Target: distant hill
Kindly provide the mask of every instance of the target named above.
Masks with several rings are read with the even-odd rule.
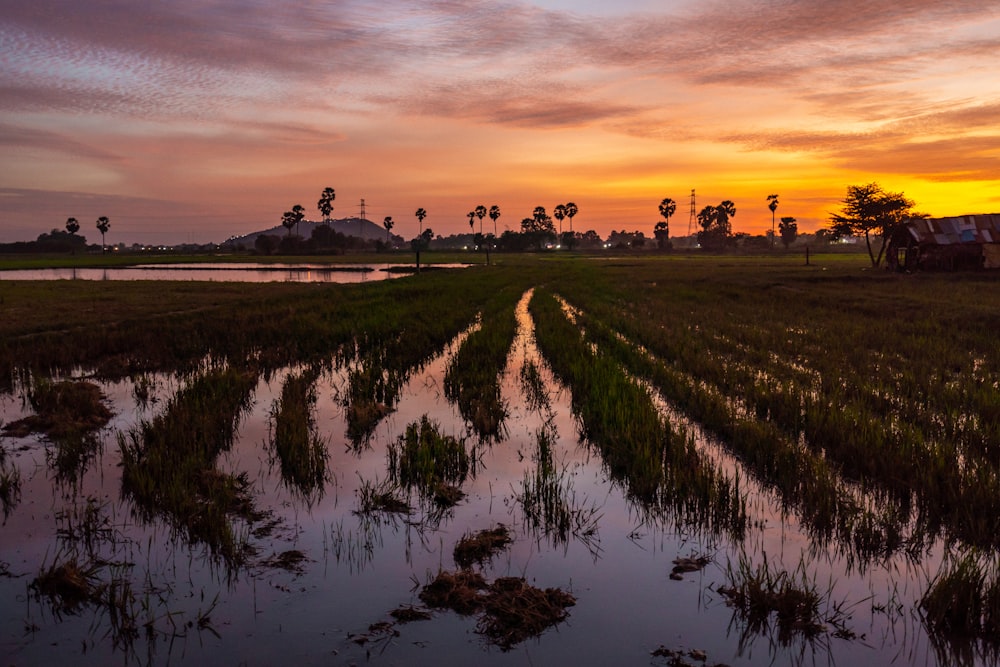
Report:
[[[385,240],[386,236],[385,228],[381,225],[368,220],[353,217],[344,219],[335,219],[330,221],[329,225],[334,231],[348,236],[359,237],[366,240]],[[228,246],[242,245],[247,248],[252,248],[257,238],[262,235],[274,235],[282,238],[288,235],[288,230],[282,224],[271,228],[229,238],[221,245]],[[305,239],[309,239],[316,228],[325,223],[321,222],[303,220],[298,226],[298,235]],[[391,233],[391,239],[398,244],[404,242],[402,237]],[[292,227],[292,235],[296,234],[296,228]]]

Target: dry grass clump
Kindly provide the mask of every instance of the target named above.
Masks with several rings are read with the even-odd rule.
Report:
[[[692,555],[687,557],[679,557],[673,560],[673,567],[669,578],[675,580],[682,580],[683,574],[687,573],[700,571],[711,562],[711,558],[705,555],[697,556]]]
[[[75,557],[60,563],[54,563],[38,575],[29,586],[39,594],[48,597],[58,612],[73,613],[88,603],[99,603],[102,586],[99,582],[97,575],[100,568],[96,565],[82,566]]]
[[[16,437],[24,437],[33,431],[43,433],[54,439],[61,439],[79,435],[104,427],[110,420],[113,414],[104,404],[104,395],[96,384],[84,381],[63,381],[53,383],[40,381],[29,395],[29,400],[36,414],[21,419],[4,426],[3,431]]]
[[[484,603],[484,614],[476,628],[494,643],[506,650],[530,637],[536,636],[568,617],[567,607],[575,605],[575,597],[557,588],[541,589],[528,585],[523,578],[508,577],[499,579],[492,585]]]
[[[309,560],[301,550],[288,550],[279,554],[275,554],[260,563],[266,567],[280,569],[298,573],[302,571],[302,563]]]
[[[455,563],[463,568],[468,568],[474,563],[481,563],[490,559],[497,553],[505,548],[512,540],[509,530],[502,524],[498,524],[496,528],[482,530],[476,533],[463,536],[455,546],[453,554]]]
[[[391,611],[390,615],[395,619],[397,623],[406,623],[430,619],[431,615],[428,611],[411,606],[403,606]]]
[[[455,506],[467,495],[457,486],[445,483],[438,483],[433,488],[432,498],[435,504],[442,508],[446,509]]]
[[[567,608],[575,604],[575,597],[559,589],[551,588],[543,590],[528,585],[524,579],[515,577],[499,578],[491,585],[478,573],[467,569],[452,573],[440,572],[434,581],[424,587],[419,598],[430,607],[450,609],[464,615],[483,613],[477,624],[477,630],[495,644],[506,650],[530,637],[536,636],[565,619],[568,615]]]
[[[714,663],[710,666],[707,662],[707,655],[705,651],[698,649],[693,649],[686,651],[670,649],[661,645],[650,654],[654,658],[665,658],[667,667],[723,667],[727,666],[723,663]],[[692,661],[688,662],[687,658],[691,658]]]
[[[454,573],[440,572],[433,582],[424,586],[419,595],[420,599],[429,606],[435,608],[447,608],[463,615],[469,615],[481,610],[483,602],[481,592],[488,587],[485,579],[481,574],[468,570],[462,570]]]

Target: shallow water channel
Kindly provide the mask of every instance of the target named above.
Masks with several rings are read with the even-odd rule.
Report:
[[[772,496],[743,479],[752,529],[740,543],[675,525],[668,516],[651,516],[612,482],[598,453],[582,440],[567,391],[552,378],[534,346],[526,296],[518,308],[519,330],[500,383],[508,414],[500,438],[481,442],[444,395],[444,372],[462,337],[406,380],[398,401],[366,440],[349,438],[344,403],[349,367],[323,371],[316,384],[315,428],[328,453],[327,481],[319,491],[304,493],[283,479],[272,444],[273,414],[288,370],[258,381],[232,447],[217,460],[219,470],[247,474],[258,508],[269,512],[265,530],[244,532],[255,553],[248,568],[229,569],[202,544],[190,544],[160,520],[139,518],[123,494],[118,435],[157,415],[187,380],[165,374],[100,385],[116,415],[100,435],[101,448],[77,479],[65,479],[54,464],[53,445],[36,435],[1,438],[8,462],[20,474],[20,499],[7,509],[0,534],[0,653],[9,664],[382,664],[386,665],[669,664],[665,648],[692,664],[765,665],[777,664],[908,665],[951,664],[934,649],[912,610],[940,558],[931,552],[916,566],[901,560],[860,568],[831,550],[816,548]],[[531,586],[566,590],[577,600],[564,621],[510,647],[497,646],[478,631],[478,616],[433,609],[429,620],[395,622],[390,611],[409,606],[424,608],[418,592],[441,571],[456,570],[452,549],[466,533],[506,525],[515,539],[507,548],[477,567],[487,579],[522,576]],[[411,496],[412,514],[358,513],[361,487],[387,480],[388,447],[424,416],[464,443],[475,461],[457,506],[441,510]],[[718,591],[741,558],[789,571],[800,569],[824,595],[825,612],[849,632],[779,637],[775,629],[748,628]],[[73,610],[61,609],[29,587],[40,571],[71,553],[91,555],[101,582],[117,581],[119,608],[85,604]],[[540,437],[550,443],[562,498],[575,517],[569,531],[529,522],[522,501],[527,480],[537,468]],[[23,389],[0,397],[0,420],[8,424],[30,413]],[[537,363],[547,400],[535,401],[519,373],[527,361]],[[671,578],[675,558],[707,556],[706,567]],[[740,466],[704,437],[700,443],[724,469],[735,473]],[[122,617],[133,618],[138,632],[122,632]],[[291,564],[276,557],[295,552],[306,558]]]
[[[0,280],[165,280],[261,283],[266,282],[355,283],[372,282],[407,275],[405,271],[393,271],[400,265],[384,263],[360,265],[230,263],[195,263],[197,264],[145,265],[103,268],[57,268],[23,269],[0,271]],[[442,268],[461,268],[462,264],[438,265]]]

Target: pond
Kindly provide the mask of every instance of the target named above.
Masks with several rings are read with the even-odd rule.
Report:
[[[0,271],[0,280],[170,280],[262,283],[267,282],[349,283],[363,283],[410,275],[412,266],[383,263],[360,265],[227,263],[196,263],[192,264],[147,265],[107,268],[59,268],[21,269]],[[433,265],[432,270],[438,268],[463,268],[464,264]]]
[[[146,375],[99,385],[114,415],[88,448],[74,450],[36,434],[10,433],[3,437],[4,475],[20,477],[17,496],[5,500],[0,556],[0,650],[12,664],[383,664],[388,665],[645,664],[939,664],[918,619],[896,609],[911,609],[921,587],[897,583],[917,581],[939,556],[930,553],[918,567],[901,560],[862,570],[837,551],[816,552],[805,532],[774,495],[743,479],[750,528],[740,541],[644,507],[616,481],[575,415],[572,397],[550,371],[535,346],[527,293],[517,307],[518,330],[499,384],[505,414],[495,434],[485,437],[472,428],[446,390],[448,365],[474,326],[429,362],[407,374],[394,396],[368,405],[379,413],[361,429],[350,392],[366,369],[347,359],[320,369],[292,368],[248,381],[228,445],[218,454],[212,474],[244,481],[252,496],[257,515],[232,527],[242,561],[227,554],[225,545],[144,506],[136,479],[125,479],[129,458],[142,458],[129,447],[181,411],[182,398],[200,383],[199,375]],[[441,572],[458,572],[455,548],[466,536],[503,525],[512,541],[472,566],[488,582],[523,580],[525,586],[569,594],[574,600],[555,621],[517,641],[499,640],[489,632],[489,611],[430,608],[423,593]],[[828,630],[813,634],[757,627],[735,613],[722,589],[745,557],[815,582]],[[464,494],[455,504],[437,502],[417,483],[405,484],[400,451],[405,433],[425,420],[469,455],[451,482]],[[286,389],[303,376],[311,387],[310,440],[323,452],[319,476],[297,477],[277,449],[277,434],[291,401]],[[39,573],[68,562],[78,565],[74,578],[98,592],[71,605],[67,595],[42,592]],[[0,420],[9,425],[32,414],[25,386],[0,397]],[[722,470],[738,471],[738,463],[688,425]],[[390,489],[407,510],[391,512],[371,500]],[[406,609],[420,612],[420,620],[404,622]],[[203,377],[217,373],[207,359]]]

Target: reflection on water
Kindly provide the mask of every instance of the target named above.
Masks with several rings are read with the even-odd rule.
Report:
[[[0,651],[11,664],[170,664],[652,664],[670,664],[651,655],[660,645],[676,651],[705,651],[709,664],[751,665],[788,664],[947,664],[962,652],[932,643],[912,611],[942,555],[936,551],[919,564],[900,559],[852,571],[845,557],[819,550],[799,524],[752,483],[751,532],[742,543],[681,527],[640,510],[582,434],[569,390],[558,383],[535,344],[526,295],[517,308],[518,330],[504,367],[497,370],[505,426],[498,438],[483,438],[444,390],[446,371],[472,329],[465,331],[433,359],[394,372],[363,359],[319,369],[288,368],[274,374],[240,377],[240,392],[211,392],[212,372],[199,377],[159,375],[101,384],[115,413],[91,459],[74,475],[62,475],[48,443],[36,436],[0,438],[0,469],[20,472],[19,497],[0,529]],[[421,603],[418,591],[441,571],[455,568],[454,546],[464,535],[503,523],[515,539],[504,553],[476,567],[487,580],[525,576],[533,586],[570,591],[577,601],[565,623],[506,651],[485,646],[472,618],[437,611],[429,621],[393,625],[382,641],[369,628],[391,622],[390,611]],[[791,573],[801,567],[833,604],[849,604],[851,630],[864,638],[851,640],[825,634],[820,642],[775,643],[747,632],[717,591],[726,581],[727,561],[764,560]],[[368,498],[392,477],[391,453],[409,427],[425,418],[443,435],[466,447],[476,473],[453,480],[465,497],[447,509],[421,502],[420,489],[400,498],[404,511],[364,512]],[[247,565],[234,572],[211,557],[211,535],[185,532],[177,518],[211,489],[243,481],[253,493],[253,518],[233,512],[224,518],[225,537],[246,546]],[[91,590],[72,608],[27,588],[43,568],[74,561]],[[174,480],[168,457],[186,436],[206,454],[187,479]],[[378,388],[382,406],[356,438],[358,404],[351,393],[362,385]],[[137,497],[177,492],[170,516],[136,513]],[[0,395],[0,421],[10,424],[31,412],[22,396]],[[218,425],[196,423],[185,405],[240,396],[232,406],[211,403]],[[677,581],[670,577],[676,559],[693,555],[712,558],[708,566]],[[146,424],[163,446],[123,449],[115,434],[137,434]],[[300,443],[306,475],[296,478],[294,442]],[[317,475],[313,445],[323,444],[323,472]],[[964,664],[989,664],[988,656],[969,655]],[[740,462],[720,456],[727,469],[736,471]],[[216,446],[201,441],[211,432],[220,440]],[[369,633],[368,646],[351,640]],[[294,451],[278,451],[284,437]],[[322,494],[311,485],[322,477]]]
[[[52,268],[0,271],[0,280],[156,280],[235,282],[261,283],[266,282],[352,283],[371,282],[409,275],[405,265],[383,263],[360,265],[265,264],[247,263],[231,263],[205,264],[142,265],[110,268]],[[439,268],[463,268],[463,264],[434,265]]]

